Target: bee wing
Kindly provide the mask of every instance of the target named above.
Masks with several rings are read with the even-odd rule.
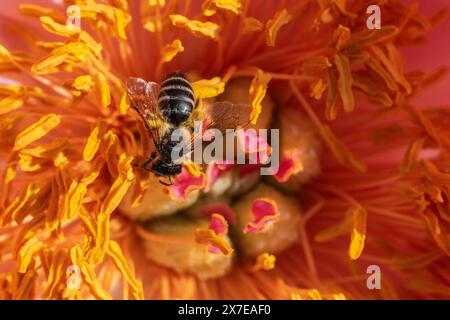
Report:
[[[243,128],[249,125],[251,121],[251,113],[252,109],[250,105],[246,104],[235,104],[231,102],[225,101],[217,102],[210,106],[206,106],[204,112],[204,130],[207,130],[209,128],[215,128],[220,130],[224,134],[226,133],[226,129],[234,129]]]
[[[208,129],[217,129],[225,135],[227,129],[234,129],[244,128],[251,123],[251,113],[252,109],[250,105],[246,104],[237,104],[227,101],[223,101],[221,102],[217,102],[212,105],[203,107],[203,110],[198,117],[191,120],[198,121],[202,121],[201,131],[193,134],[190,141],[190,150],[193,151],[197,142],[202,140],[207,137],[205,134]]]
[[[126,84],[128,95],[132,106],[142,118],[153,139],[155,147],[159,145],[161,140],[160,134],[161,130],[161,123],[162,119],[160,114],[157,97],[159,90],[159,85],[154,82],[147,82],[140,78],[130,77]]]

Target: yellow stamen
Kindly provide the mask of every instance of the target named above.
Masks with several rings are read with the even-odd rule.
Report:
[[[48,114],[18,134],[15,140],[15,149],[19,150],[27,146],[37,140],[45,136],[59,124],[61,116],[53,114]]]
[[[275,46],[276,39],[279,29],[283,26],[288,23],[292,20],[292,16],[288,13],[286,9],[277,12],[274,17],[267,22],[266,27],[266,44],[269,46]]]
[[[119,110],[120,114],[125,114],[129,110],[130,106],[128,99],[128,97],[127,93],[124,93],[121,98],[119,105]]]
[[[262,107],[261,103],[265,96],[267,90],[267,86],[271,78],[270,74],[265,73],[258,69],[251,83],[249,90],[249,97],[252,110],[250,117],[252,124],[256,124],[258,118],[260,113],[261,113]]]
[[[79,5],[81,13],[81,16],[90,19],[92,19],[98,22],[104,22],[114,27],[115,34],[119,39],[126,40],[127,38],[125,29],[131,20],[131,16],[129,14],[118,8],[103,4],[92,4],[91,3],[84,5]]]
[[[196,20],[191,20],[181,15],[169,15],[170,18],[174,26],[183,27],[187,29],[195,35],[205,36],[212,39],[217,39],[220,28],[216,23],[210,22],[204,22]]]
[[[102,139],[106,129],[105,123],[102,121],[98,121],[88,137],[83,153],[83,158],[87,161],[91,161],[95,155],[99,148],[101,140]]]
[[[118,174],[118,165],[117,158],[118,142],[118,138],[116,134],[111,131],[109,131],[105,134],[104,139],[104,158],[108,167],[110,174],[115,178]]]
[[[211,16],[215,14],[218,8],[222,9],[227,10],[234,13],[235,14],[239,14],[242,5],[240,0],[207,0],[202,4],[203,14],[206,16]]]
[[[162,48],[161,54],[163,63],[164,62],[169,62],[173,60],[177,54],[184,51],[184,47],[179,39],[175,39],[171,44],[168,44]]]
[[[310,91],[310,96],[317,100],[320,100],[324,91],[325,91],[327,87],[323,80],[321,79],[319,79],[317,80],[311,84],[310,88],[311,92]]]
[[[317,242],[327,242],[347,233],[351,230],[352,224],[352,213],[354,209],[349,209],[349,210],[343,219],[338,223],[317,233],[313,239]]]
[[[353,227],[351,233],[351,239],[349,248],[348,252],[350,259],[355,260],[359,258],[361,254],[364,247],[366,235],[367,211],[363,207],[359,206],[352,209],[353,221]]]
[[[194,93],[196,99],[202,99],[215,97],[219,95],[224,92],[225,83],[222,81],[220,77],[215,77],[207,81],[206,79],[197,81],[192,83],[192,86]]]
[[[35,237],[32,237],[26,241],[20,248],[18,252],[18,272],[23,273],[25,273],[32,259],[32,257],[44,247],[44,244],[39,240]]]
[[[264,24],[255,18],[251,17],[248,17],[244,19],[243,35],[244,34],[251,34],[249,33],[257,32],[263,30]]]
[[[100,211],[98,215],[96,239],[96,246],[91,258],[91,262],[96,263],[102,260],[107,250],[110,240],[110,215],[119,205],[129,188],[132,184],[134,177],[131,164],[133,157],[122,154],[119,160],[118,169],[119,175],[113,183],[100,208]]]
[[[55,49],[45,58],[36,64],[32,66],[32,72],[38,74],[42,74],[53,73],[59,71],[57,67],[64,64],[70,70],[75,64],[83,62],[87,60],[89,53],[89,47],[85,43],[79,42],[71,42]]]
[[[40,19],[41,23],[45,30],[51,33],[62,36],[67,37],[73,38],[81,42],[85,43],[88,47],[97,57],[101,54],[102,46],[91,37],[90,34],[85,31],[74,28],[68,28],[65,24],[61,24],[56,22],[50,17],[46,16],[42,16]],[[52,43],[47,43],[46,46],[51,46]]]
[[[32,17],[37,17],[48,16],[52,18],[52,19],[61,23],[65,23],[65,18],[63,14],[59,11],[55,10],[51,8],[46,8],[38,5],[32,4],[19,4],[19,11],[23,14]]]
[[[144,299],[143,287],[141,282],[136,279],[130,267],[127,262],[127,260],[123,254],[121,249],[119,245],[116,241],[110,241],[108,250],[108,254],[112,257],[114,262],[116,266],[121,272],[128,283],[132,290],[131,289],[133,296],[137,299]]]
[[[148,5],[151,7],[157,7],[155,6],[163,7],[165,4],[165,0],[148,0]]]
[[[128,157],[123,153],[120,157],[118,166],[119,176],[112,185],[102,205],[100,210],[100,214],[110,215],[117,207],[134,179],[134,175],[130,164],[134,158],[132,156]]]
[[[13,111],[18,109],[23,106],[23,100],[21,99],[17,96],[12,96],[4,98],[0,102],[0,115],[2,115]]]
[[[103,107],[107,107],[111,102],[111,98],[110,89],[106,78],[104,74],[100,72],[96,74],[97,86],[98,93],[100,97],[101,103]]]
[[[352,89],[353,79],[350,68],[350,64],[349,59],[345,56],[341,54],[337,54],[334,58],[335,63],[338,71],[339,72],[338,87],[343,104],[344,109],[346,112],[350,112],[354,110],[355,103]]]
[[[198,228],[195,232],[195,238],[198,243],[208,245],[212,245],[217,248],[225,255],[229,255],[233,253],[234,249],[225,241],[223,237],[217,236],[214,231],[208,228]]]

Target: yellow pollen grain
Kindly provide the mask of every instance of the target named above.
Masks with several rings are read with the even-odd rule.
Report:
[[[211,22],[204,22],[196,20],[191,20],[181,15],[170,15],[169,17],[173,25],[179,27],[184,27],[195,35],[204,36],[213,39],[217,39],[220,28],[218,24]]]
[[[277,12],[272,19],[269,20],[266,25],[266,44],[269,46],[275,46],[276,39],[280,28],[285,25],[289,23],[292,19],[292,17],[288,12],[286,9],[284,9]]]
[[[179,39],[175,39],[171,44],[168,44],[163,47],[161,51],[161,58],[163,62],[169,62],[173,60],[177,54],[184,51],[184,47]]]
[[[89,92],[92,87],[94,84],[94,83],[91,76],[89,75],[83,75],[75,78],[71,84],[72,87],[77,90],[81,92],[85,93]]]
[[[41,165],[39,163],[35,163],[33,162],[33,158],[30,156],[22,154],[19,154],[19,160],[18,165],[21,170],[27,172],[32,172],[41,169]]]
[[[249,90],[249,98],[252,109],[250,117],[252,124],[256,124],[257,121],[262,109],[262,105],[261,104],[265,96],[267,89],[268,84],[271,79],[271,75],[265,73],[261,70],[258,70],[255,75],[251,83]]]
[[[65,156],[63,152],[58,152],[53,160],[54,166],[57,167],[58,167],[68,162],[68,158]]]
[[[220,77],[215,77],[211,79],[205,79],[197,81],[192,83],[192,86],[194,93],[196,99],[202,99],[215,97],[219,95],[224,92],[225,84]]]
[[[15,142],[15,149],[19,150],[27,146],[37,140],[45,136],[59,124],[61,116],[54,114],[49,114],[44,116],[39,120],[24,130],[16,137]]]
[[[253,270],[257,271],[258,270],[267,270],[265,271],[272,270],[275,266],[276,258],[274,255],[267,253],[262,253],[257,256],[255,266],[254,264]]]
[[[158,21],[149,21],[145,22],[144,27],[144,29],[148,30],[148,31],[153,33],[154,32],[158,31],[162,29],[162,23],[159,19]]]

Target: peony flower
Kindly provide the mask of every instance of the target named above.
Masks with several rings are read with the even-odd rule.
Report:
[[[420,6],[415,2],[395,0],[378,2],[382,12],[382,29],[369,30],[366,26],[368,1],[266,1],[264,6],[253,0],[179,0],[120,1],[81,0],[77,1],[35,1],[31,4],[8,2],[1,17],[0,48],[0,299],[441,299],[449,298],[450,212],[450,156],[448,96],[448,36],[439,32],[449,27],[443,0]],[[139,168],[154,148],[143,121],[132,109],[124,86],[129,76],[160,82],[165,74],[179,70],[189,75],[199,107],[194,112],[200,118],[203,108],[222,99],[251,106],[251,128],[280,128],[280,170],[272,176],[260,176],[260,165],[185,164],[171,187],[163,186],[153,174]],[[376,265],[381,273],[380,288],[368,288],[368,267]],[[243,148],[259,146],[245,137]],[[81,19],[77,29],[77,13]]]

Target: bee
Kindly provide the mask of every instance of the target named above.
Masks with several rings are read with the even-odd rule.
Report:
[[[192,133],[194,129],[192,115],[197,106],[191,84],[187,77],[183,73],[175,72],[167,75],[161,84],[133,77],[129,78],[126,84],[128,95],[131,105],[141,117],[144,122],[153,141],[154,149],[150,156],[140,167],[160,177],[168,178],[169,184],[160,180],[160,183],[168,186],[172,185],[172,178],[182,172],[182,164],[174,162],[171,156],[173,150],[179,143],[171,139],[174,129],[183,128]],[[215,127],[223,132],[230,128],[234,129],[240,126],[245,126],[250,123],[250,106],[245,104],[234,104],[230,102],[218,102],[206,109],[201,120],[205,124],[204,129]],[[195,136],[191,142],[192,146],[197,139],[202,137]]]

